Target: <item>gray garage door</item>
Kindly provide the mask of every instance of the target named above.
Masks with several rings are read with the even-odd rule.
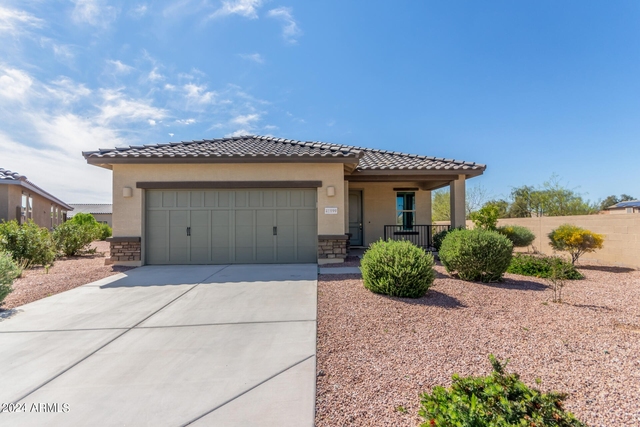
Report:
[[[146,195],[146,263],[151,264],[216,264],[239,263],[294,263],[317,262],[317,228],[316,189],[280,189],[275,190],[147,190]]]

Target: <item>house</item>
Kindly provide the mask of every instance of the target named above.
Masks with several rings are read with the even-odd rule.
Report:
[[[616,204],[606,208],[602,213],[611,214],[623,214],[636,213],[640,213],[640,200],[632,200],[630,201],[626,201],[620,202]]]
[[[83,153],[87,163],[113,170],[113,236],[111,240],[111,262],[124,265],[161,264],[200,264],[317,262],[321,264],[343,262],[348,246],[366,246],[383,237],[429,239],[433,230],[431,224],[431,191],[446,186],[450,188],[453,227],[465,226],[465,184],[467,179],[481,175],[487,167],[475,163],[320,142],[306,142],[263,136],[242,136],[228,138],[105,149]]]
[[[109,225],[111,228],[112,224],[112,204],[73,204],[73,203],[69,205],[74,208],[73,212],[69,213],[67,217],[71,218],[78,213],[88,213],[94,216],[97,222]]]
[[[22,223],[31,218],[39,226],[51,228],[66,221],[68,212],[73,210],[73,208],[28,180],[27,177],[6,169],[0,168],[0,220],[10,221],[15,219]]]

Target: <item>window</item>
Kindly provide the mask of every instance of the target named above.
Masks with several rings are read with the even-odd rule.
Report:
[[[22,195],[21,212],[21,217],[22,217],[20,221],[23,222],[26,220],[27,216],[27,209],[28,197],[27,195],[23,193]]]
[[[415,224],[415,217],[416,213],[415,206],[415,192],[397,192],[396,210],[397,212],[396,216],[397,220],[396,224],[406,230],[412,229]]]
[[[27,205],[28,211],[28,218],[32,218],[33,220],[33,199],[29,194],[28,201],[28,207]]]

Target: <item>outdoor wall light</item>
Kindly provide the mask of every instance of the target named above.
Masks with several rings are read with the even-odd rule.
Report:
[[[333,186],[328,186],[327,189],[327,196],[331,197],[335,196],[335,187]]]
[[[133,196],[133,191],[131,187],[123,187],[123,197],[125,198],[129,198]]]

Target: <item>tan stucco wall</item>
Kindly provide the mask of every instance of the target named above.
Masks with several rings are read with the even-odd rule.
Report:
[[[57,225],[63,221],[60,220],[51,222],[51,209],[52,203],[56,208],[63,209],[59,205],[44,197],[39,195],[20,185],[15,185],[0,185],[0,219],[12,220],[17,219],[17,208],[22,206],[22,194],[30,195],[33,200],[32,218],[35,223],[43,227],[50,228]]]
[[[106,222],[111,228],[112,224],[112,214],[92,214],[97,221],[103,223],[101,222]]]
[[[114,236],[129,237],[143,237],[144,223],[144,209],[143,190],[136,188],[136,182],[147,181],[271,181],[320,180],[323,184],[318,190],[318,234],[344,234],[344,173],[342,164],[286,163],[273,163],[271,164],[181,164],[135,165],[122,164],[113,166],[113,208],[112,223]],[[338,207],[338,215],[325,215],[324,207]],[[123,198],[123,187],[133,188],[133,198]],[[335,196],[329,197],[326,190],[329,185],[335,187]]]
[[[596,262],[597,263],[617,265],[640,269],[640,214],[629,214],[627,215],[598,215],[528,218],[511,218],[498,220],[498,225],[519,225],[529,228],[536,236],[533,246],[538,250],[546,254],[554,253],[549,245],[548,234],[560,225],[568,223],[605,236],[604,248],[593,253],[584,254],[580,259],[580,263]]]
[[[362,190],[363,198],[363,219],[364,245],[367,246],[376,241],[384,237],[384,225],[394,225],[396,222],[396,192],[393,188],[408,188],[415,187],[415,183],[404,183],[400,182],[388,183],[371,183],[351,182],[349,185],[349,190]],[[431,223],[431,191],[415,191],[416,195],[416,224],[423,224],[427,225]]]
[[[9,203],[8,194],[9,188],[8,190],[9,185],[0,185],[0,222],[3,220],[8,221],[10,220],[9,215]]]

